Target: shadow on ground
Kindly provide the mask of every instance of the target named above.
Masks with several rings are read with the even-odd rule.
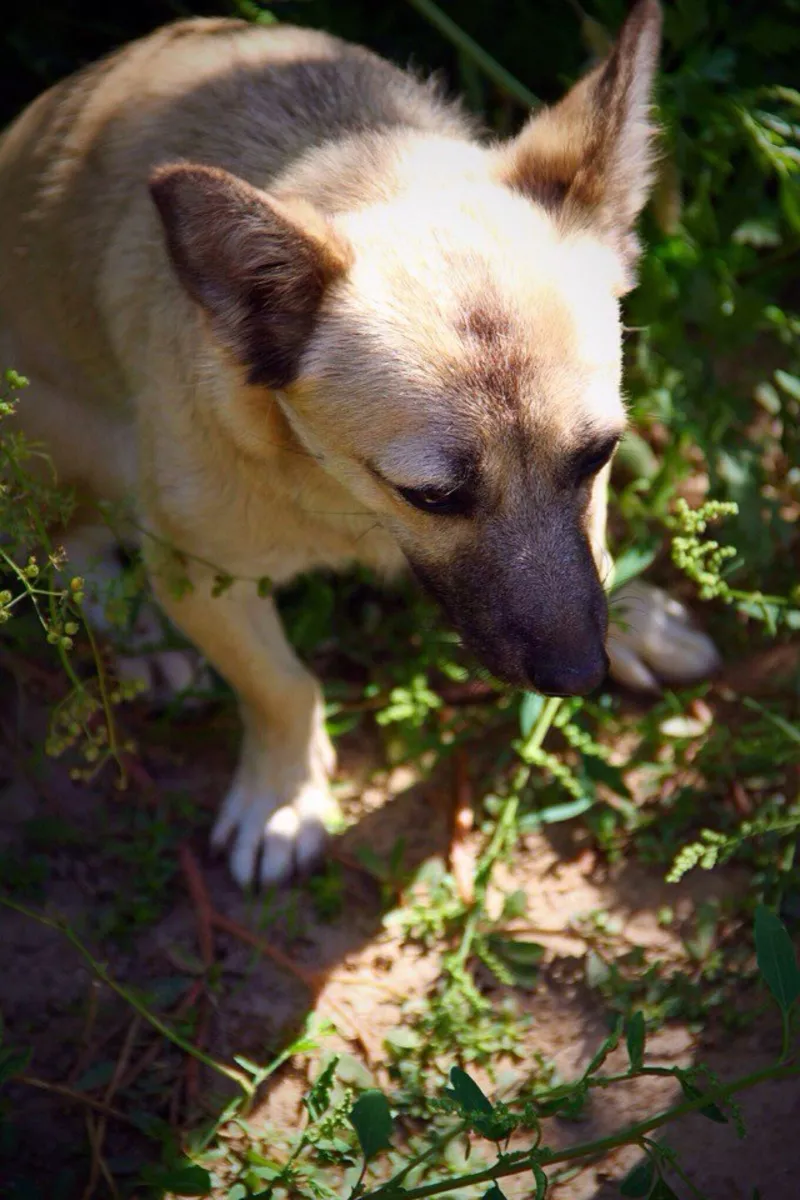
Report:
[[[0,858],[7,887],[37,908],[60,914],[99,952],[112,977],[143,993],[162,1016],[223,1061],[238,1053],[262,1063],[302,1026],[312,1004],[338,1026],[332,1046],[345,1053],[355,1077],[385,1085],[383,1038],[401,1023],[405,1001],[436,981],[439,958],[403,941],[384,921],[384,900],[376,880],[358,866],[360,847],[386,862],[402,837],[404,872],[447,853],[450,837],[450,780],[445,776],[415,787],[399,773],[373,781],[374,747],[357,738],[344,741],[342,773],[358,796],[359,819],[334,845],[335,868],[313,886],[293,888],[255,901],[244,898],[229,881],[224,865],[205,855],[205,834],[234,755],[235,723],[225,711],[183,720],[179,737],[154,723],[143,731],[144,767],[158,786],[146,787],[143,776],[124,797],[105,787],[73,786],[61,766],[39,761],[31,769],[28,750],[41,735],[42,715],[23,692],[4,687],[1,779],[6,781],[0,823]],[[96,1138],[100,1104],[127,1113],[154,1113],[177,1124],[192,1111],[218,1112],[230,1094],[206,1070],[198,1073],[97,980],[62,934],[9,909],[0,909],[0,1001],[9,1043],[33,1048],[27,1075],[63,1094],[29,1083],[9,1091],[13,1123],[0,1165],[0,1194],[70,1200],[90,1195],[88,1116]],[[743,886],[735,870],[692,876],[668,890],[659,873],[629,864],[611,868],[589,852],[578,824],[561,827],[551,841],[538,835],[523,839],[513,870],[497,881],[505,889],[524,888],[530,902],[524,925],[547,949],[539,987],[515,997],[532,1018],[527,1050],[554,1062],[564,1079],[579,1073],[607,1030],[605,1005],[585,984],[586,942],[570,928],[571,920],[601,907],[617,918],[620,941],[666,961],[675,953],[677,932],[699,902]],[[798,1194],[800,1096],[796,1082],[762,1087],[743,1101],[749,1137],[695,1116],[670,1129],[666,1139],[703,1195],[722,1200],[751,1200],[758,1185],[763,1200],[789,1200]],[[698,1053],[724,1078],[743,1075],[776,1056],[778,1029],[734,1037],[712,1022],[702,1048],[686,1024],[676,1020],[650,1040],[653,1061],[690,1063]],[[579,1124],[554,1121],[550,1137],[563,1143],[603,1136],[676,1100],[673,1080],[636,1082],[602,1094]],[[277,1137],[296,1128],[309,1070],[291,1062],[273,1077],[252,1118]],[[636,1150],[605,1159],[554,1191],[563,1200],[612,1200]],[[213,909],[223,920],[213,929],[211,990],[200,988],[204,948],[198,910],[177,863],[188,845]],[[102,1155],[121,1180],[140,1170],[147,1143],[112,1114],[103,1135]],[[666,902],[676,911],[677,926],[663,929],[656,916]],[[266,940],[278,956],[262,953],[231,928]],[[508,990],[486,979],[487,993],[501,1001]],[[528,1183],[506,1187],[508,1196],[529,1194]],[[321,984],[313,998],[303,976]],[[100,1176],[95,1194],[107,1194]],[[691,1195],[676,1181],[676,1195]]]

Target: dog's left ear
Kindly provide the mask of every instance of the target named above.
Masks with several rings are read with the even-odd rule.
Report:
[[[639,250],[634,224],[646,201],[653,180],[655,128],[650,115],[653,83],[658,61],[662,13],[658,0],[637,0],[606,60],[578,82],[558,104],[532,117],[518,137],[500,149],[500,178],[509,186],[558,211],[564,223],[593,227],[620,252],[624,262],[630,287]]]
[[[221,169],[189,164],[179,164],[157,168],[150,180],[150,190],[163,225],[167,250],[179,281],[205,313],[218,340],[246,370],[249,383],[284,389],[297,378],[305,348],[314,328],[325,293],[349,268],[352,252],[320,212],[300,198],[279,200]]]

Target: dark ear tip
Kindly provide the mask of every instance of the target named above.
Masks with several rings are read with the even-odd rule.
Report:
[[[172,164],[158,167],[151,173],[148,182],[148,187],[151,197],[162,216],[175,207],[176,195],[181,176],[185,176],[185,169],[178,165]]]
[[[191,188],[196,191],[202,188],[207,192],[216,185],[217,189],[227,180],[225,173],[216,169],[192,163],[169,163],[156,167],[151,173],[148,180],[148,188],[153,199],[160,211],[174,208],[178,201],[181,190]]]

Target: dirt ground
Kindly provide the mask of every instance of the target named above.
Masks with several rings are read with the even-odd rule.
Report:
[[[220,983],[203,1019],[206,1049],[224,1060],[239,1052],[261,1062],[304,1018],[312,1002],[303,975],[322,982],[314,1004],[338,1026],[330,1047],[344,1051],[355,1075],[384,1085],[382,1038],[400,1023],[402,1003],[437,977],[437,959],[402,941],[384,921],[379,887],[355,862],[359,845],[387,858],[398,837],[406,838],[406,869],[447,852],[450,816],[446,781],[411,787],[407,771],[372,778],[371,750],[359,739],[345,738],[341,759],[345,807],[360,818],[333,845],[343,876],[343,904],[334,918],[322,920],[306,889],[294,888],[278,897],[266,913],[235,890],[223,866],[204,850],[208,825],[232,759],[235,731],[228,716],[189,717],[174,748],[163,728],[140,731],[145,772],[126,795],[70,783],[62,765],[20,759],[19,696],[12,696],[12,676],[4,673],[0,846],[5,862],[24,870],[30,831],[46,820],[72,832],[55,851],[48,846],[46,875],[34,906],[66,916],[73,928],[95,930],[98,916],[114,910],[138,869],[136,861],[116,870],[113,849],[123,805],[161,812],[159,796],[178,795],[187,803],[169,817],[163,850],[156,841],[152,856],[158,866],[188,845],[216,913],[267,940],[288,962],[266,956],[218,925],[210,948],[198,944],[198,910],[180,870],[165,885],[170,903],[145,929],[104,939],[103,960],[113,978],[143,989],[170,979],[177,989],[167,1012],[175,1012],[209,953]],[[585,983],[587,942],[570,927],[573,920],[601,907],[620,920],[616,939],[667,962],[683,954],[679,930],[698,900],[745,886],[736,870],[691,873],[679,886],[664,885],[660,872],[629,865],[610,867],[587,850],[578,822],[559,828],[558,837],[529,836],[520,844],[513,869],[498,880],[503,889],[523,888],[530,901],[524,931],[548,948],[537,990],[515,995],[531,1016],[528,1050],[555,1063],[563,1079],[579,1073],[607,1031],[603,1002]],[[71,1089],[92,1062],[117,1059],[128,1036],[128,1066],[147,1061],[143,1079],[160,1107],[175,1084],[177,1055],[140,1025],[131,1031],[131,1012],[97,981],[61,933],[0,907],[0,1001],[10,1044],[34,1046],[28,1075]],[[667,1139],[702,1194],[715,1200],[763,1200],[795,1200],[800,1166],[800,1088],[795,1081],[760,1087],[742,1098],[748,1138],[739,1141],[732,1127],[694,1116],[669,1129]],[[26,1196],[85,1196],[86,1111],[74,1098],[19,1084],[9,1092],[20,1142],[0,1166],[0,1191],[25,1178]],[[734,1037],[711,1025],[702,1046],[682,1023],[672,1023],[648,1041],[649,1062],[689,1063],[699,1055],[725,1079],[743,1074],[775,1058],[780,1030],[761,1019],[755,1032]],[[598,1136],[650,1114],[675,1098],[674,1079],[631,1083],[597,1095],[585,1120],[551,1123],[562,1142]],[[253,1115],[253,1122],[278,1132],[296,1128],[308,1075],[291,1063],[276,1074]],[[612,1200],[637,1151],[610,1157],[554,1190],[558,1200]],[[139,1143],[111,1120],[105,1142],[110,1159],[119,1164],[140,1152]],[[193,1085],[211,1107],[224,1101],[215,1082],[201,1075]],[[659,924],[658,911],[669,903],[678,918],[668,929]],[[527,1068],[519,1062],[503,1074],[504,1086]],[[506,989],[485,982],[499,1004]],[[531,1194],[521,1183],[509,1195]]]

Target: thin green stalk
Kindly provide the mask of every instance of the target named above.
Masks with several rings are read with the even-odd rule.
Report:
[[[361,1194],[361,1190],[363,1186],[363,1182],[368,1168],[368,1159],[365,1158],[362,1165],[360,1173],[349,1195],[348,1200],[353,1200]]]
[[[482,905],[476,902],[466,920],[461,942],[451,969],[457,971],[465,968],[471,952],[473,943],[480,919],[483,914]]]
[[[96,960],[92,954],[70,927],[7,898],[0,896],[0,903],[63,935],[74,947],[89,965],[96,976],[135,1010],[138,1014],[164,1037],[186,1053],[209,1068],[233,1081],[249,1096],[254,1091],[254,1085],[246,1075],[216,1060],[193,1045],[161,1021],[137,996],[115,980],[101,963]]]
[[[789,1057],[791,1045],[791,1011],[781,1007],[782,1023],[782,1045],[780,1059],[781,1063],[785,1063]]]
[[[700,1096],[673,1106],[654,1117],[630,1126],[618,1133],[560,1150],[523,1152],[505,1156],[493,1166],[470,1174],[452,1177],[403,1191],[403,1200],[424,1200],[428,1197],[494,1181],[529,1170],[534,1162],[543,1167],[608,1153],[622,1146],[638,1142],[651,1131],[713,1103],[720,1104],[734,1094],[767,1081],[800,1076],[800,1064],[783,1065],[779,1063],[761,1069],[728,1084],[712,1089]],[[390,1180],[373,1192],[365,1193],[361,1200],[381,1200],[394,1192],[394,1181]]]
[[[533,109],[541,106],[541,101],[524,85],[509,72],[486,51],[431,0],[407,0],[411,5],[432,25],[469,58],[499,87],[525,107]]]
[[[98,649],[88,623],[83,621],[89,637],[97,670],[103,711],[105,716],[110,748],[117,763],[122,766],[116,748],[116,734],[113,711],[107,691],[104,669]],[[36,596],[40,590],[32,588],[27,576],[5,552],[0,551],[3,559],[12,570],[28,592],[39,620],[46,632],[48,627],[41,613]],[[75,691],[81,696],[85,693],[84,685],[77,675],[64,648],[59,641],[56,648],[62,667]],[[45,525],[35,505],[28,506],[29,514],[40,543],[48,551],[48,558],[52,561],[52,549]],[[18,486],[24,490],[26,480],[13,455],[5,454],[4,459]],[[51,590],[42,593],[47,597],[51,627],[57,623],[58,613],[55,593]]]
[[[671,1158],[668,1162],[668,1170],[675,1173],[682,1181],[687,1188],[697,1200],[706,1200],[705,1196],[692,1181],[680,1165],[677,1159]],[[658,1152],[658,1144],[647,1139],[644,1139],[644,1145],[651,1144]],[[663,1169],[663,1162],[658,1162],[659,1174]]]
[[[108,738],[108,749],[121,773],[119,787],[125,787],[128,777],[126,768],[118,744],[116,722],[114,718],[112,704],[109,694],[105,667],[90,622],[85,621],[84,625],[90,644],[97,673],[98,685],[103,709],[106,720],[106,727]]]
[[[469,1122],[465,1120],[460,1122],[448,1131],[432,1141],[430,1145],[420,1154],[408,1162],[393,1178],[392,1183],[396,1189],[413,1171],[446,1147],[456,1138],[469,1129]]]
[[[550,697],[546,701],[541,713],[525,743],[525,749],[534,751],[540,749],[544,739],[552,724],[563,701],[563,697]]]
[[[643,1076],[675,1076],[675,1068],[644,1066],[635,1071],[630,1071],[613,1075],[590,1077],[586,1082],[589,1087],[602,1087],[639,1078]]]
[[[554,720],[562,701],[561,697],[551,697],[546,702],[534,726],[520,750],[520,755],[524,758],[526,752],[539,750]],[[530,763],[524,761],[518,768],[512,781],[511,791],[514,796],[518,796],[529,781],[532,770]]]
[[[162,549],[166,550],[177,559],[196,564],[206,569],[217,577],[230,578],[232,582],[247,583],[258,585],[262,583],[264,577],[230,576],[228,572],[212,561],[198,554],[184,550],[139,522],[134,516],[129,514],[124,517],[124,523]],[[112,533],[122,541],[120,525],[113,525],[108,506],[103,505],[101,509],[101,516]],[[360,514],[343,514],[347,515],[362,515]]]

